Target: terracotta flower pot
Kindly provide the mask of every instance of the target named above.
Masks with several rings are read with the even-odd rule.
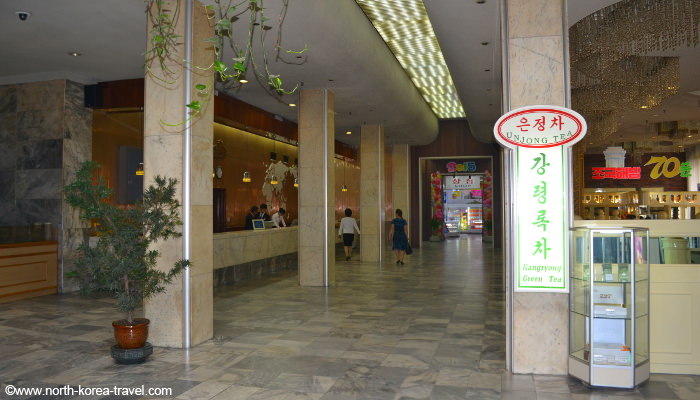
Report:
[[[120,348],[125,349],[131,349],[140,348],[144,346],[148,337],[148,327],[150,320],[143,318],[135,318],[133,324],[129,324],[126,320],[118,320],[113,322],[112,325],[114,329],[115,338]]]

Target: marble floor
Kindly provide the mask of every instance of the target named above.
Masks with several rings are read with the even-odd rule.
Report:
[[[287,272],[255,281],[215,290],[215,338],[189,350],[157,348],[146,364],[127,366],[115,365],[107,352],[112,343],[110,322],[115,318],[110,299],[84,299],[74,295],[49,296],[0,305],[0,399],[127,399],[152,398],[205,399],[335,399],[526,399],[700,399],[700,376],[654,375],[648,383],[635,390],[593,390],[566,376],[514,375],[504,371],[504,303],[500,252],[484,246],[476,235],[439,243],[427,243],[406,259],[405,265],[397,266],[388,251],[384,264],[359,262],[357,253],[348,263],[338,254],[336,284],[329,288],[300,288],[295,273]],[[66,387],[169,389],[170,396],[79,395],[58,393],[54,395],[8,395],[15,388],[61,388]]]

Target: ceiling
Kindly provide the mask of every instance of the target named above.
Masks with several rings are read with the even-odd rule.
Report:
[[[296,50],[309,46],[302,58],[287,54],[285,62],[271,62],[272,74],[279,74],[286,84],[298,83],[304,89],[329,88],[334,94],[336,139],[352,145],[357,145],[361,124],[382,124],[385,128],[387,143],[428,144],[437,136],[437,119],[354,0],[289,0],[289,8],[284,20],[282,42],[284,49]],[[39,0],[1,0],[0,5],[0,45],[3,60],[0,64],[0,84],[6,84],[64,78],[86,83],[143,77],[143,54],[146,43],[146,23],[143,0],[81,0],[61,1]],[[475,0],[423,0],[476,139],[486,142],[492,141],[492,126],[501,114],[501,66],[499,0],[486,0],[482,5]],[[699,97],[686,92],[700,91],[700,51],[694,48],[680,50],[682,76],[681,93],[655,109],[636,112],[624,117],[619,135],[637,135],[652,122],[671,119],[700,119],[698,103]],[[253,81],[230,94],[235,97],[292,121],[296,121],[298,110],[285,104],[298,101],[298,93],[283,97],[281,103],[267,94]],[[569,24],[616,1],[612,0],[569,1]],[[278,2],[267,0],[267,15],[276,19]],[[20,21],[15,11],[25,11],[32,14],[26,21]],[[73,51],[81,53],[80,57],[68,56]]]

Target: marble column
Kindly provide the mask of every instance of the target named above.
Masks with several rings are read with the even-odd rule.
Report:
[[[392,146],[391,160],[392,168],[391,166],[392,175],[391,184],[393,207],[394,210],[399,209],[403,210],[403,217],[408,223],[408,227],[409,231],[413,228],[417,229],[418,227],[412,227],[410,217],[410,189],[411,185],[410,178],[410,145],[406,144],[396,144]],[[387,216],[387,219],[394,218],[393,209],[392,214]]]
[[[360,228],[361,232],[360,241],[361,260],[367,262],[380,262],[386,240],[386,233],[384,227],[385,216],[384,211],[384,183],[385,179],[384,156],[384,131],[381,125],[363,125],[361,129],[360,148],[360,160],[361,164],[360,177],[360,215],[361,219]]]
[[[182,347],[187,345],[186,334],[188,326],[190,344],[195,345],[211,338],[213,334],[213,229],[212,222],[213,202],[212,198],[213,140],[213,92],[208,99],[197,96],[194,88],[196,84],[214,85],[212,70],[193,72],[191,82],[192,99],[201,101],[203,105],[201,112],[188,121],[190,115],[185,106],[185,68],[179,61],[185,58],[185,46],[180,44],[172,58],[171,70],[176,71],[177,77],[166,83],[147,74],[145,82],[144,141],[144,154],[145,186],[151,185],[156,174],[178,179],[177,195],[182,205],[180,212],[184,222],[183,237],[157,243],[154,247],[161,252],[158,267],[166,271],[178,260],[188,255],[193,265],[190,269],[190,284],[187,292],[184,275],[179,278],[162,293],[147,301],[145,305],[145,316],[151,320],[149,341],[157,346]],[[200,66],[209,66],[214,58],[214,48],[203,39],[213,36],[213,29],[202,5],[194,1],[192,17],[192,64]],[[185,11],[183,2],[176,33],[185,38]],[[186,319],[185,308],[187,296],[189,294],[190,318]],[[159,74],[158,65],[154,62],[152,74]]]
[[[73,181],[77,170],[82,162],[90,159],[92,154],[92,111],[84,106],[84,92],[83,85],[67,80],[35,82],[0,86],[0,178],[0,226],[21,226],[44,223],[46,231],[56,231],[60,249],[57,290],[60,294],[78,290],[75,280],[65,279],[65,273],[73,271],[78,246],[87,239],[89,223],[79,219],[79,212],[64,201],[63,185]]]
[[[334,97],[332,92],[321,89],[319,90],[302,90],[300,94],[299,125],[299,189],[299,281],[301,286],[327,286],[335,282],[335,213],[334,134]]]
[[[507,23],[504,65],[505,83],[505,103],[510,110],[529,105],[545,105],[566,106],[568,58],[564,32],[566,25],[563,0],[505,0],[506,7],[502,9]],[[512,329],[511,333],[512,369],[513,373],[567,374],[568,344],[568,295],[560,293],[545,293],[513,292],[512,297]]]

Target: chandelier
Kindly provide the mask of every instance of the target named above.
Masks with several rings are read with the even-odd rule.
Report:
[[[624,0],[597,11],[578,22],[569,30],[570,42],[577,44],[571,48],[570,55],[572,65],[592,57],[600,58],[605,62],[615,62],[628,56],[645,54],[654,51],[662,51],[676,48],[684,44],[688,46],[696,46],[700,40],[699,30],[700,20],[700,2],[696,0]]]
[[[699,43],[700,11],[700,0],[623,0],[589,15],[571,27],[569,31],[571,70],[572,107],[584,115],[589,124],[588,142],[599,143],[617,131],[619,116],[631,110],[652,108],[658,106],[667,98],[677,93],[680,87],[680,66],[678,57],[661,57],[643,56],[649,52],[674,49],[682,45],[695,46]]]

